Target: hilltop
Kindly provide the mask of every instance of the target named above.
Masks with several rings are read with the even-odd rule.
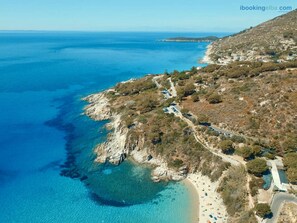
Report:
[[[295,10],[263,23],[255,27],[252,27],[234,35],[228,36],[212,43],[209,48],[207,53],[208,55],[207,61],[211,63],[226,64],[233,61],[260,61],[264,62],[273,61],[288,61],[295,60],[297,56],[297,10]]]

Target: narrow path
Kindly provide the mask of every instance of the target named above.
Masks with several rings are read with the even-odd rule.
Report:
[[[219,156],[220,157],[225,161],[237,166],[241,164],[242,164],[239,160],[235,159],[234,158],[215,150],[213,147],[209,146],[209,145],[199,134],[194,123],[188,119],[186,118],[180,113],[179,116],[182,120],[186,122],[191,129],[193,130],[193,134],[197,142],[199,143],[205,148],[215,155]]]
[[[208,150],[213,154],[220,157],[226,162],[232,163],[231,164],[231,165],[235,165],[237,166],[243,164],[245,167],[245,162],[244,162],[237,158],[237,160],[235,157],[231,157],[227,155],[217,151],[206,142],[199,134],[194,123],[190,120],[184,117],[180,111],[181,110],[177,109],[177,112],[173,112],[173,114],[181,119],[188,124],[188,126],[192,129],[193,133],[194,136],[197,142],[201,144],[204,148]],[[171,79],[172,78],[168,78],[169,81],[171,86],[172,96],[174,97],[178,96],[177,95],[176,89]],[[161,76],[157,76],[153,78],[153,82],[155,83],[158,88],[162,88],[162,85],[159,84],[157,80],[160,78],[161,78]],[[176,108],[180,107],[178,103],[176,107]]]
[[[155,83],[158,89],[162,88],[162,85],[159,84],[157,80],[161,78],[163,76],[156,76],[152,78],[153,83]]]
[[[173,97],[177,97],[177,92],[175,87],[171,79],[171,77],[169,78],[168,79],[171,86],[171,90],[170,88]]]
[[[196,126],[192,121],[185,117],[183,115],[180,110],[181,106],[177,103],[176,107],[175,105],[176,111],[171,112],[182,120],[187,123],[188,126],[192,129],[195,140],[205,148],[213,154],[222,158],[223,161],[228,162],[232,165],[236,166],[243,165],[246,170],[246,162],[240,157],[235,156],[233,155],[232,157],[221,152],[216,150],[216,149],[209,145],[205,140],[199,133],[196,128]],[[246,188],[248,192],[248,205],[249,209],[253,208],[254,207],[254,203],[250,190],[249,183],[251,179],[252,178],[248,175],[247,174],[247,179]],[[171,90],[172,96],[176,97],[177,95],[175,87],[170,77],[168,79],[171,85]],[[225,130],[222,130],[222,131],[231,133]],[[157,82],[156,78],[153,80]]]

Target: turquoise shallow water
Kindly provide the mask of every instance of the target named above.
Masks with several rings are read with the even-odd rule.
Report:
[[[166,37],[183,35],[171,33],[86,33],[64,32],[0,32],[0,178],[0,202],[1,210],[0,223],[21,222],[125,222],[190,222],[189,212],[191,199],[188,188],[181,184],[153,184],[149,179],[150,169],[127,162],[118,167],[107,165],[94,165],[92,149],[96,144],[104,140],[107,132],[103,127],[106,122],[95,122],[80,114],[84,105],[80,98],[90,93],[105,89],[119,81],[141,76],[147,73],[156,73],[176,69],[185,69],[197,64],[198,58],[203,56],[207,43],[166,43],[157,41]],[[208,34],[193,34],[193,36],[203,36]]]

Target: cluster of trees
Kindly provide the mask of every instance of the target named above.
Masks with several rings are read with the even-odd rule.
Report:
[[[199,74],[194,76],[193,75],[193,80],[196,82],[194,83],[201,84],[203,83],[203,79],[201,75]]]
[[[207,66],[202,68],[201,71],[204,72],[209,73],[213,73],[215,71],[219,70],[222,66],[223,65],[211,64]]]
[[[176,82],[182,80],[186,80],[190,78],[191,77],[191,73],[186,71],[182,71],[180,72],[176,70],[174,71],[170,74],[172,79],[172,81]]]
[[[245,146],[237,149],[236,148],[236,153],[240,155],[246,160],[254,159],[256,155],[257,156],[260,156],[262,153],[262,149],[260,146],[256,145],[252,146]],[[233,146],[233,140],[231,140],[232,138],[231,139],[227,139],[223,140],[219,143],[219,147],[223,153],[228,154],[232,154],[235,150]]]
[[[222,151],[222,152],[226,154],[230,154],[234,153],[235,149],[234,151],[233,142],[230,140],[224,140],[220,142],[219,147]]]
[[[238,62],[233,62],[226,66],[216,65],[212,64],[202,68],[202,71],[208,73],[215,73],[219,75],[220,76],[225,76],[229,78],[253,77],[265,72],[270,71],[283,70],[287,68],[296,68],[297,66],[297,62],[296,60],[294,61],[282,63],[268,62],[248,62],[244,61]],[[274,55],[276,55],[275,54],[274,50],[273,52],[269,52],[269,54]]]
[[[252,146],[246,146],[242,147],[237,150],[237,153],[242,156],[245,160],[249,160],[255,158],[255,156],[261,156],[262,154],[262,149],[259,145],[256,145]]]
[[[178,98],[181,100],[182,99],[185,97],[189,96],[195,93],[196,91],[195,85],[193,83],[189,83],[184,86],[178,88],[177,91]]]
[[[245,138],[243,136],[233,135],[231,138],[232,141],[236,143],[242,143],[246,142]]]
[[[115,90],[122,95],[124,95],[124,96],[137,94],[144,91],[156,88],[156,86],[153,82],[151,77],[147,77],[145,78],[139,79],[124,83],[120,83],[116,85]]]
[[[268,170],[268,167],[265,160],[261,158],[256,158],[248,162],[246,166],[247,166],[247,168],[248,172],[255,175],[256,176],[262,176],[262,174]]]

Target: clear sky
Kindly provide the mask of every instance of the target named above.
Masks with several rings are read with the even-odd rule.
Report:
[[[297,0],[0,0],[0,30],[75,30],[98,31],[207,31],[211,32],[222,31],[230,32],[239,31],[245,28],[256,25],[269,19],[284,13],[278,10],[254,11],[240,10],[240,6],[292,6],[295,10],[297,7]]]

